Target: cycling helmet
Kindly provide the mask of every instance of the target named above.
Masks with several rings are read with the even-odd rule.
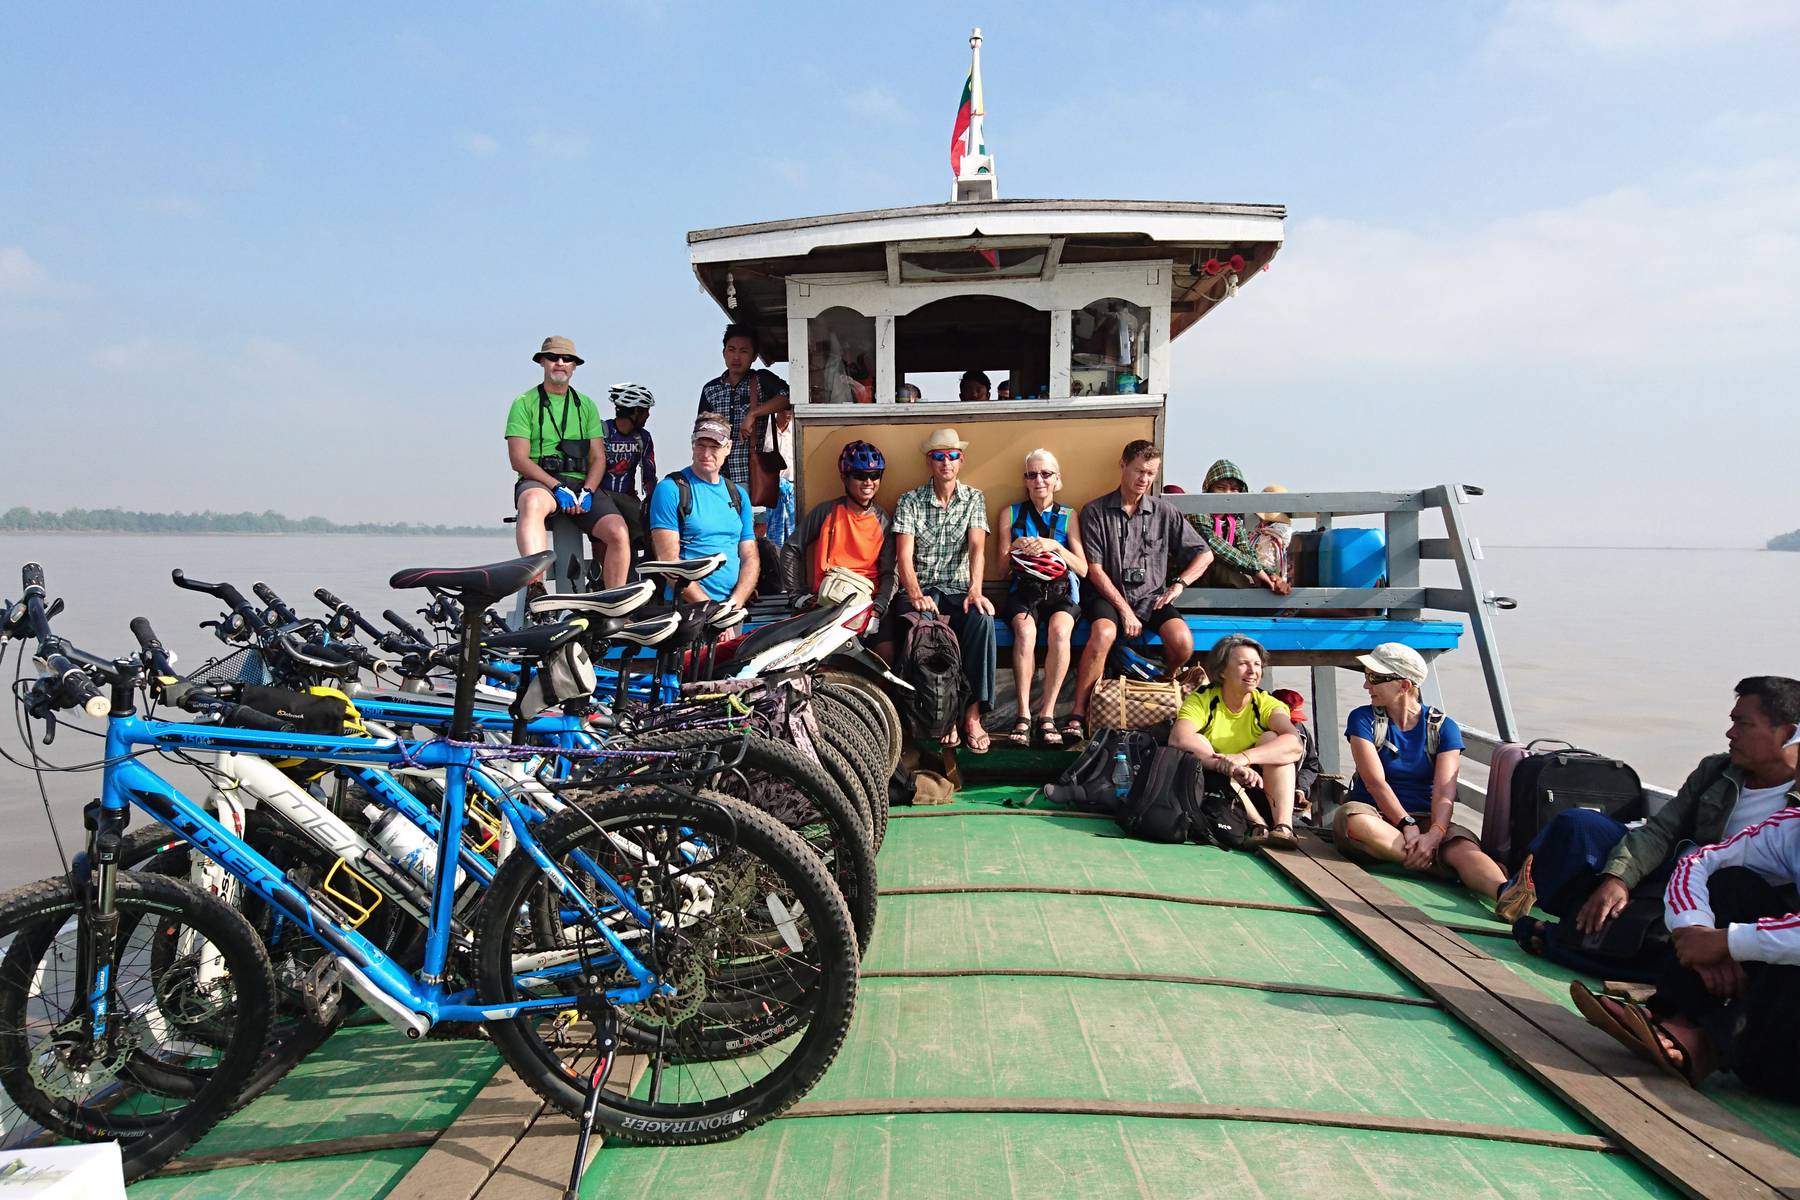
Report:
[[[843,447],[838,462],[838,468],[841,476],[852,471],[885,471],[885,459],[879,448],[865,441],[852,441]]]
[[[637,383],[626,382],[612,385],[609,390],[609,398],[617,408],[652,408],[655,402],[653,395],[649,388]]]
[[[1065,560],[1056,552],[1047,550],[1035,553],[1028,553],[1014,549],[1009,556],[1015,569],[1026,576],[1045,581],[1052,581],[1065,577],[1068,569]]]

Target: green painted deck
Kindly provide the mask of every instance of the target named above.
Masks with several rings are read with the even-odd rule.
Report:
[[[854,1024],[838,1060],[798,1111],[728,1143],[670,1150],[608,1143],[589,1168],[583,1196],[1067,1196],[1508,1197],[1671,1196],[1667,1185],[1628,1156],[1581,1143],[1594,1129],[1419,991],[1259,857],[1192,846],[1157,846],[1122,838],[1108,821],[995,811],[1016,790],[972,788],[955,805],[895,815],[880,860],[884,895]],[[480,1042],[405,1044],[385,1028],[347,1030],[269,1095],[221,1126],[191,1153],[214,1154],[312,1140],[446,1126],[495,1070],[495,1054]],[[376,1198],[386,1195],[423,1152],[409,1149],[162,1178],[134,1186],[133,1200],[254,1196]],[[1481,946],[1561,1004],[1572,974],[1518,950],[1479,902],[1444,884],[1384,872],[1382,881],[1434,918],[1478,933]],[[1786,1147],[1800,1146],[1800,1113],[1749,1096],[1725,1079],[1706,1092]],[[1450,1121],[1516,1131],[1545,1145],[1487,1140]],[[1323,1113],[1390,1125],[1373,1131],[1316,1124]],[[1074,1112],[1014,1112],[1048,1100]],[[869,1113],[910,1104],[925,1111]]]

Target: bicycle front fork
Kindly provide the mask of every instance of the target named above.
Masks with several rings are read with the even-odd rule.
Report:
[[[76,994],[87,997],[82,1016],[82,1031],[90,1041],[104,1042],[110,1034],[112,1019],[109,1004],[119,927],[116,899],[117,878],[124,831],[129,821],[129,809],[108,809],[98,799],[85,806],[82,819],[88,834],[88,877],[78,883]]]

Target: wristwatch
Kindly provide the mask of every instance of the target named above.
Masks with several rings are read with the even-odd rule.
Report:
[[[1417,829],[1419,824],[1415,816],[1408,814],[1397,823],[1396,827],[1403,830],[1409,828]]]

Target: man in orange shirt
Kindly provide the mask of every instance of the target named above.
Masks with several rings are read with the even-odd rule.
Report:
[[[864,635],[876,643],[873,648],[885,659],[891,659],[891,638],[885,637],[878,626],[896,589],[895,549],[889,514],[874,502],[885,470],[885,459],[880,449],[865,441],[849,442],[840,453],[839,468],[845,495],[821,503],[810,510],[783,548],[783,577],[790,591],[817,593],[828,569],[842,567],[866,578],[872,587],[877,620]]]

